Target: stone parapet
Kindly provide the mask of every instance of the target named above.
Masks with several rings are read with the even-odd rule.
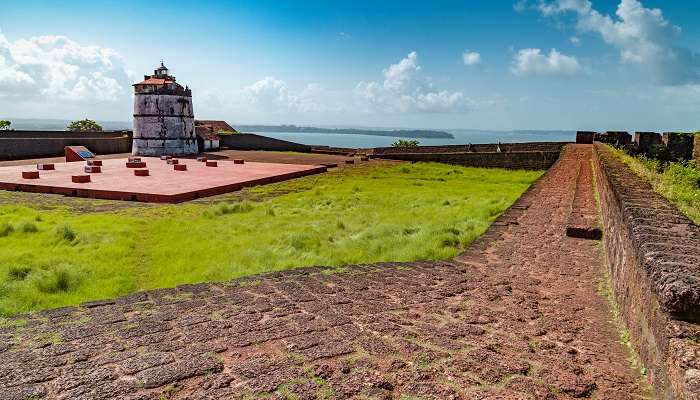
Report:
[[[654,146],[662,144],[662,140],[660,134],[656,132],[635,132],[635,142],[642,153],[646,154],[650,154]]]
[[[594,138],[595,141],[611,144],[617,146],[622,146],[630,144],[632,140],[631,136],[628,132],[624,131],[607,131],[604,133],[597,133]]]
[[[374,154],[375,158],[407,161],[416,162],[438,162],[473,167],[519,169],[526,169],[535,170],[546,169],[553,165],[558,159],[560,151],[533,151],[531,152],[505,152],[483,153],[423,153],[419,152],[413,153],[402,153]]]
[[[667,148],[670,156],[672,160],[688,160],[692,159],[694,144],[693,145],[694,138],[694,134],[673,132],[663,132],[662,141]]]
[[[596,132],[590,131],[577,131],[576,136],[576,143],[579,144],[592,144],[595,138]]]
[[[620,306],[621,315],[629,330],[632,343],[646,367],[651,383],[659,399],[700,399],[700,304],[700,228],[691,221],[617,159],[603,144],[597,143],[594,148],[594,161],[605,235],[604,239],[610,276],[616,299]]]
[[[403,153],[494,153],[499,152],[503,153],[518,152],[539,152],[543,151],[548,152],[559,152],[568,143],[564,142],[533,142],[531,143],[502,143],[480,144],[451,145],[431,146],[403,147],[377,147],[372,150],[372,155],[379,155]]]
[[[126,153],[131,151],[132,147],[132,141],[130,137],[126,136],[115,137],[97,138],[92,137],[82,138],[55,138],[51,137],[45,138],[8,138],[0,137],[0,161],[8,160],[27,159],[43,157],[55,157],[64,155],[64,150],[66,146],[83,146],[89,149],[96,154],[107,154]]]

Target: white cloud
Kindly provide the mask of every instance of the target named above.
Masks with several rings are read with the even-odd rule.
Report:
[[[130,80],[118,53],[111,49],[94,46],[83,46],[63,36],[42,36],[10,41],[0,31],[0,97],[19,97],[23,99],[34,97],[40,97],[46,100],[91,101],[97,100],[114,101],[129,93]]]
[[[307,113],[335,111],[340,111],[341,107],[333,105],[334,101],[329,99],[330,94],[319,85],[314,83],[308,84],[301,90],[296,92],[289,89],[285,81],[272,77],[266,77],[218,101],[224,104],[228,103],[234,108],[240,108],[263,113],[277,113],[290,112]]]
[[[463,61],[465,65],[469,66],[476,65],[480,64],[481,61],[481,57],[480,53],[476,52],[469,51],[465,51],[463,54]]]
[[[581,44],[581,41],[579,37],[575,36],[571,36],[569,39],[569,40],[573,45],[578,46]]]
[[[590,1],[586,0],[557,0],[551,3],[546,3],[545,1],[541,0],[539,5],[536,7],[544,16],[550,16],[569,11],[573,11],[581,13],[589,12],[588,11],[591,7]]]
[[[571,77],[582,73],[583,69],[575,57],[562,54],[555,49],[551,50],[548,55],[542,53],[540,49],[533,48],[522,49],[515,55],[511,69],[513,73],[520,76],[531,75],[554,75]]]
[[[416,53],[412,52],[397,63],[391,65],[383,71],[383,81],[358,82],[352,91],[330,91],[314,83],[308,84],[300,90],[294,90],[283,80],[270,76],[223,96],[211,92],[201,94],[202,102],[209,108],[218,107],[261,116],[299,114],[334,114],[351,112],[368,113],[390,113],[394,114],[413,113],[447,113],[465,111],[468,105],[475,104],[460,92],[454,92],[434,88],[429,78],[424,76]]]
[[[521,13],[525,11],[528,7],[528,3],[527,0],[518,0],[513,6],[514,11]]]
[[[621,0],[616,11],[616,18],[602,14],[594,9],[591,0],[557,0],[552,2],[541,2],[538,8],[543,15],[549,17],[571,12],[577,16],[577,29],[581,32],[589,32],[599,34],[603,41],[617,48],[623,63],[636,64],[651,73],[657,82],[666,85],[679,85],[696,82],[700,82],[700,56],[687,48],[677,47],[672,43],[682,30],[664,17],[662,10],[655,8],[646,8],[639,0]]]
[[[380,82],[373,81],[369,82],[359,82],[355,88],[355,96],[358,106],[365,111],[370,112],[405,113],[415,112],[428,113],[445,113],[466,111],[469,102],[461,92],[451,92],[447,90],[436,90],[428,79],[421,74],[422,67],[418,64],[418,57],[416,52],[412,52],[396,64],[390,65],[384,72],[384,80]]]

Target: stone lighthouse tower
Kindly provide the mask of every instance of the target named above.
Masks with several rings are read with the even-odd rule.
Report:
[[[194,123],[191,90],[178,84],[174,76],[169,75],[169,70],[162,64],[155,70],[153,75],[144,75],[144,81],[134,84],[134,125],[132,155],[153,156],[170,155],[177,156],[194,154],[198,152]]]

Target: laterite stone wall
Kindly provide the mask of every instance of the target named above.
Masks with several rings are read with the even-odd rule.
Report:
[[[594,143],[594,158],[604,231],[604,240],[609,271],[616,299],[620,307],[622,317],[629,330],[632,343],[645,366],[652,386],[660,399],[678,399],[687,400],[700,398],[700,228],[637,176],[619,160],[602,143]]]
[[[53,157],[64,156],[64,146],[84,146],[97,154],[108,154],[127,153],[131,151],[132,145],[132,141],[130,137],[125,136],[123,137],[110,137],[100,138],[90,137],[82,138],[78,137],[56,138],[0,138],[0,160],[12,160],[27,159],[45,157]]]
[[[543,142],[541,143],[515,143],[433,146],[421,146],[410,148],[375,148],[372,153],[375,158],[399,160],[416,162],[420,161],[437,162],[474,167],[518,169],[547,169],[556,162],[563,147],[568,143],[560,142]]]

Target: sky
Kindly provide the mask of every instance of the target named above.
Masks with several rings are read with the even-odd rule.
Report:
[[[171,1],[167,2],[117,1],[2,0],[0,11],[0,118],[43,118],[130,121],[133,110],[132,84],[152,73],[162,59],[181,84],[191,87],[196,118],[225,120],[232,124],[279,124],[457,129],[697,130],[700,101],[700,0],[447,0],[433,1],[387,0]]]

